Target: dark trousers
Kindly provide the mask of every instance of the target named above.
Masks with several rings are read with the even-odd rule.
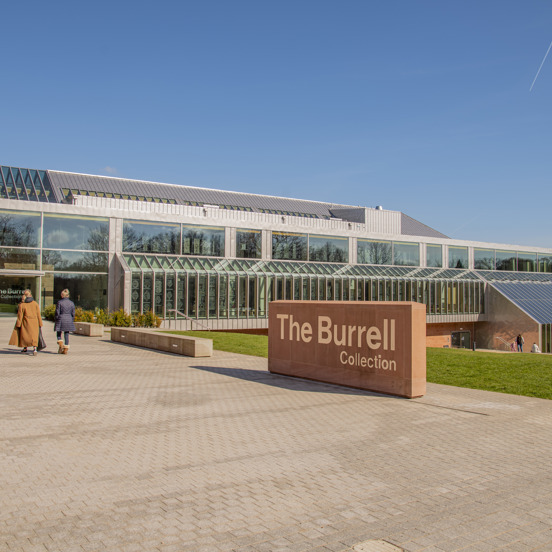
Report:
[[[69,336],[70,332],[69,331],[65,331],[64,333],[63,331],[64,337],[64,343],[67,347],[69,344]],[[57,335],[57,340],[60,341],[62,336],[62,332],[58,330]]]

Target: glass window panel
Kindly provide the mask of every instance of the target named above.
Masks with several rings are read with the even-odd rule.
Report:
[[[98,253],[70,251],[47,250],[43,250],[42,259],[42,269],[47,271],[58,270],[76,272],[108,272],[108,253]]]
[[[290,260],[307,260],[307,234],[301,234],[278,232],[272,232],[272,255],[273,259]]]
[[[219,306],[218,304],[219,312],[219,318],[228,318],[228,301],[227,303],[228,295],[228,277],[225,275],[220,275],[219,280]]]
[[[237,303],[238,299],[237,286],[237,275],[231,275],[228,277],[229,281],[229,318],[237,318],[237,310],[238,306]]]
[[[420,262],[419,249],[419,243],[401,242],[393,242],[393,248],[394,262],[393,264],[401,266],[419,266]]]
[[[39,259],[40,253],[38,249],[24,249],[0,248],[0,269],[23,270],[39,270]]]
[[[18,311],[18,307],[25,289],[30,289],[34,298],[40,298],[40,290],[38,287],[38,277],[29,275],[25,276],[4,275],[0,274],[0,317],[7,316],[16,315]],[[53,304],[53,298],[51,294],[43,293],[43,299],[50,299],[47,304]],[[44,308],[43,304],[40,309]]]
[[[248,316],[251,317],[257,317],[257,279],[254,277],[248,277],[248,302],[247,300]]]
[[[516,252],[510,251],[504,251],[496,250],[496,270],[507,271],[516,271],[517,265]]]
[[[176,224],[159,224],[131,221],[123,221],[123,251],[136,252],[154,253],[177,254],[180,249],[180,225]]]
[[[140,313],[141,291],[141,273],[133,273],[131,283],[131,313]]]
[[[197,296],[198,310],[198,318],[206,319],[207,311],[207,274],[201,274],[197,276],[198,280],[198,292]]]
[[[107,294],[108,278],[107,274],[75,274],[53,273],[53,298],[59,298],[62,290],[68,289],[70,293],[70,297],[77,307],[81,306],[84,310],[107,309]],[[47,278],[43,278],[43,288],[46,284]]]
[[[209,277],[209,318],[217,318],[217,311],[218,285],[217,287],[218,280],[217,276],[212,273]]]
[[[536,253],[530,253],[518,252],[517,256],[518,258],[518,271],[525,272],[537,272],[537,257]]]
[[[469,268],[468,259],[468,248],[466,247],[449,246],[449,259],[448,268]]]
[[[261,319],[267,316],[267,278],[261,275],[258,279],[259,292],[258,305],[258,315]]]
[[[43,247],[48,248],[66,249],[89,250],[107,251],[109,239],[109,223],[107,218],[82,217],[78,216],[59,216],[44,214],[43,241]]]
[[[224,228],[182,225],[182,255],[212,256],[216,256],[220,257],[224,256],[225,233]]]
[[[487,270],[495,270],[495,251],[491,249],[482,249],[474,248],[474,269]]]
[[[6,210],[0,210],[0,246],[31,247],[37,247],[40,245],[39,238],[40,234],[41,218],[40,213],[19,212]]]
[[[357,262],[361,264],[365,264],[388,265],[392,264],[392,245],[390,241],[383,241],[359,239],[357,242]]]
[[[154,311],[158,316],[164,317],[164,289],[165,285],[163,273],[155,273],[154,294]]]
[[[327,236],[317,236],[309,235],[309,260],[313,261],[323,262],[348,263],[348,238],[343,238]]]
[[[552,272],[552,256],[551,256],[544,254],[538,254],[538,256],[539,272],[543,272],[548,273]]]
[[[192,318],[196,318],[197,308],[197,288],[196,290],[197,283],[197,276],[194,274],[190,274],[188,278],[188,313],[187,311],[188,316]]]
[[[143,297],[142,312],[147,312],[152,310],[153,304],[153,274],[143,274]]]
[[[177,307],[178,311],[177,316],[182,319],[182,315],[186,313],[187,295],[187,274],[178,274],[177,291]]]
[[[261,231],[251,230],[236,230],[236,257],[241,258],[261,258],[262,236]]]

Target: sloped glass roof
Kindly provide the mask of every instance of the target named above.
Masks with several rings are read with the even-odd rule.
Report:
[[[430,280],[479,280],[478,276],[472,271],[467,270],[409,267],[372,265],[355,265],[330,263],[277,261],[273,260],[232,259],[205,257],[149,255],[141,254],[125,254],[124,258],[130,269],[135,271],[144,270],[149,271],[153,270],[209,272],[222,274],[279,275],[286,276],[299,275],[323,277],[376,278]]]
[[[547,324],[552,323],[552,283],[526,282],[516,282],[494,281],[489,284],[501,293],[540,324]]]
[[[503,271],[485,271],[480,270],[474,271],[484,279],[489,282],[505,281],[512,282],[535,282],[552,283],[552,273],[519,272]]]
[[[0,166],[0,198],[42,202],[58,202],[49,179],[46,171],[20,168],[4,166]]]

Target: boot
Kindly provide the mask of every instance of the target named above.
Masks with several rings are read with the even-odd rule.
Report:
[[[68,354],[69,349],[69,345],[65,345],[64,344],[62,353],[66,355],[67,354]]]
[[[64,343],[62,340],[58,340],[57,342],[58,346],[58,354],[62,354],[63,353]]]

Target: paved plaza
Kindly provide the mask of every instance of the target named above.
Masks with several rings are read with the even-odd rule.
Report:
[[[33,358],[7,345],[15,319],[0,319],[0,516],[0,550],[33,552],[136,551],[308,551],[409,552],[494,551],[552,551],[552,401],[429,384],[424,398],[409,400],[269,374],[266,359],[218,352],[212,358],[194,359],[112,343],[109,339],[72,336],[69,355],[58,355],[52,323],[44,323],[48,349]]]

